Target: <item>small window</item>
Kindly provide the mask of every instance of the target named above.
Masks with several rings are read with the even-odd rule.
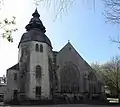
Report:
[[[35,48],[36,52],[40,51],[39,50],[39,45],[37,43]]]
[[[72,85],[72,94],[74,91],[74,87]]]
[[[36,87],[36,96],[40,96],[41,94],[41,87]]]
[[[61,92],[63,92],[63,86],[61,84]]]
[[[69,51],[71,51],[71,47],[69,47]]]
[[[4,98],[4,94],[0,94],[0,102],[3,102]]]
[[[41,43],[40,48],[40,52],[43,52],[43,45]]]
[[[63,89],[63,93],[65,93],[66,92],[65,87],[64,85]]]
[[[17,98],[18,90],[14,90],[14,94],[13,92],[14,96],[13,94],[14,98]]]
[[[36,79],[40,78],[41,76],[41,66],[37,65],[36,68]]]
[[[96,88],[94,84],[93,87],[94,93],[96,93]]]
[[[77,87],[77,92],[79,92],[79,87]]]
[[[71,93],[71,85],[69,88],[69,92]]]
[[[14,80],[17,80],[17,73],[14,73]]]

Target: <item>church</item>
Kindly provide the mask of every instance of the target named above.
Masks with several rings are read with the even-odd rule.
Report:
[[[20,41],[18,45],[19,50],[18,57],[18,63],[11,67],[7,69],[6,75],[7,79],[7,83],[6,88],[4,94],[4,102],[9,102],[17,98],[19,102],[30,101],[55,100],[58,98],[64,98],[68,101],[71,101],[68,99],[72,99],[76,98],[77,100],[86,99],[91,99],[95,96],[99,97],[101,99],[104,94],[104,85],[100,78],[96,75],[94,71],[90,66],[79,54],[75,49],[69,41],[60,51],[53,51],[53,48],[50,39],[45,35],[46,29],[40,19],[40,16],[36,8],[34,13],[31,15],[33,16],[30,21],[28,25],[25,27],[26,31],[22,36]]]

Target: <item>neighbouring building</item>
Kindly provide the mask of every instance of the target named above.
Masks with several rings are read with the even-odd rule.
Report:
[[[4,76],[2,77],[0,77],[0,102],[3,102],[4,101],[4,97],[6,86],[6,77]]]
[[[65,95],[69,97],[77,96],[79,100],[82,96],[83,99],[88,98],[86,97],[92,98],[92,96],[102,96],[104,93],[104,85],[94,72],[92,68],[90,66],[79,54],[71,44],[69,41],[60,51],[53,51],[53,48],[51,42],[47,36],[45,34],[46,30],[42,22],[39,17],[40,17],[39,12],[38,14],[37,8],[33,14],[32,13],[33,19],[32,17],[29,23],[26,27],[26,31],[22,36],[18,46],[19,50],[18,59],[18,63],[8,69],[7,70],[7,84],[5,92],[4,100],[5,102],[9,102],[16,98],[20,101],[33,100],[50,100],[54,98],[54,96],[59,95],[57,96]]]

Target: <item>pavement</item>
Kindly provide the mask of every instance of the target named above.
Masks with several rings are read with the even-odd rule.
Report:
[[[66,104],[62,105],[36,105],[22,106],[16,106],[18,105],[10,106],[0,106],[1,107],[31,107],[29,106],[34,107],[120,107],[120,105],[94,105],[80,104],[70,104],[64,105]]]

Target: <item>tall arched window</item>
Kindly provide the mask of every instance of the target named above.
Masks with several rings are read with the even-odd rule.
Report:
[[[63,86],[61,84],[61,92],[63,92]]]
[[[77,91],[79,94],[79,87],[77,87]]]
[[[60,80],[61,84],[69,84],[69,88],[72,93],[76,92],[76,87],[79,87],[80,75],[80,74],[79,70],[76,65],[71,62],[67,62],[63,67],[61,70],[60,75]]]
[[[41,43],[40,48],[40,52],[43,52],[43,45]]]
[[[36,67],[36,79],[40,79],[41,77],[41,67],[42,66],[38,65]]]
[[[91,81],[96,81],[97,80],[96,76],[94,72],[90,72],[88,76],[88,79]]]
[[[35,51],[38,52],[39,50],[39,46],[40,45],[36,44]]]

